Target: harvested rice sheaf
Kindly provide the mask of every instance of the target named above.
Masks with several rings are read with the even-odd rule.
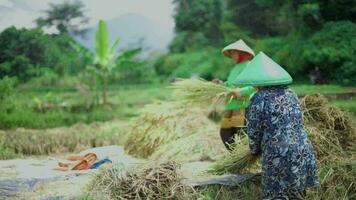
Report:
[[[192,162],[197,161],[216,160],[226,153],[226,150],[220,138],[219,134],[219,126],[213,123],[212,123],[204,127],[200,127],[197,133],[170,142],[161,146],[154,152],[150,158],[152,160],[166,161],[170,160],[174,160],[180,163]]]
[[[259,161],[259,156],[253,156],[250,152],[248,141],[248,137],[245,135],[235,138],[235,142],[231,146],[232,150],[227,154],[223,157],[215,162],[212,166],[207,172],[213,174],[219,175],[229,173],[235,174],[239,174],[247,172],[255,172],[259,171],[260,166]]]
[[[192,188],[182,184],[182,177],[178,170],[181,166],[174,162],[166,162],[166,163],[137,167],[130,170],[125,170],[119,166],[115,166],[112,168],[104,170],[97,174],[90,186],[90,190],[94,193],[103,193],[110,197],[110,199],[126,199],[130,200],[147,199],[189,199],[194,192]]]
[[[178,100],[188,104],[203,106],[208,106],[215,105],[223,103],[234,94],[238,97],[238,90],[226,87],[224,85],[218,84],[202,79],[180,79],[171,86],[174,90],[174,95]]]
[[[146,105],[139,116],[135,118],[129,131],[127,140],[124,144],[124,148],[128,153],[142,158],[146,158],[156,151],[160,146],[184,137],[195,134],[203,127],[210,126],[212,122],[208,118],[208,109],[196,108],[189,108],[176,102],[159,102],[152,104]]]

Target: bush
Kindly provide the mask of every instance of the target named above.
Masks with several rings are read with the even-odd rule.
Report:
[[[230,59],[224,58],[219,49],[209,48],[205,48],[198,51],[193,51],[185,53],[178,53],[161,56],[156,62],[154,66],[158,74],[162,76],[179,77],[188,77],[197,75],[202,77],[206,79],[210,79],[214,78],[225,79],[232,68],[234,64]]]
[[[353,85],[356,81],[356,60],[355,56],[356,48],[356,39],[355,35],[356,29],[356,24],[349,21],[340,21],[336,22],[329,22],[324,24],[321,30],[315,33],[309,38],[296,35],[291,35],[284,37],[276,37],[261,39],[256,44],[255,49],[264,51],[276,61],[287,69],[292,75],[295,80],[303,80],[307,78],[309,73],[316,67],[319,67],[324,78],[329,82],[338,82],[347,85]]]
[[[356,82],[356,61],[355,57],[356,49],[356,39],[355,35],[356,31],[356,24],[349,21],[340,21],[338,22],[329,22],[323,25],[323,29],[319,32],[313,35],[308,46],[308,51],[306,51],[304,55],[306,60],[313,66],[319,66],[327,78],[334,79],[341,82],[345,84],[350,84]]]
[[[9,27],[0,33],[0,78],[7,76],[17,76],[20,81],[26,81],[33,77],[41,76],[41,69],[45,68],[53,70],[60,76],[64,75],[65,73],[76,72],[83,68],[84,63],[80,62],[81,58],[76,52],[72,44],[73,43],[77,43],[69,36],[64,34],[62,35],[49,35],[38,29],[18,29],[14,27]]]
[[[17,79],[15,78],[11,78],[6,76],[2,79],[0,79],[0,101],[2,104],[4,100],[11,95],[17,82]]]

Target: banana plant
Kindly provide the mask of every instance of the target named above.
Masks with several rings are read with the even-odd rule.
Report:
[[[94,64],[98,67],[99,71],[100,78],[102,83],[102,92],[103,104],[107,104],[107,93],[108,79],[114,68],[118,66],[115,62],[119,56],[118,52],[117,54],[117,49],[119,42],[117,39],[111,47],[109,45],[109,39],[107,26],[103,20],[100,20],[96,31],[95,42],[95,55]]]

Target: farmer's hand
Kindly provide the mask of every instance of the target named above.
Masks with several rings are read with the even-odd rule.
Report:
[[[229,95],[233,96],[231,97],[233,98],[237,98],[235,99],[240,98],[238,99],[242,98],[241,93],[240,95],[240,90],[238,89],[233,89],[230,93]]]
[[[215,79],[212,80],[213,83],[218,84],[222,84],[224,83],[220,80],[215,78]]]

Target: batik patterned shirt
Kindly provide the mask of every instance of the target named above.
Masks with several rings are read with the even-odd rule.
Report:
[[[302,114],[297,96],[285,86],[275,86],[271,87],[266,87],[255,94],[251,99],[250,104],[246,110],[247,128],[247,133],[249,137],[251,153],[257,155],[262,154],[262,188],[263,198],[271,198],[279,196],[285,196],[293,192],[302,192],[307,187],[313,187],[318,185],[317,170],[315,158],[312,146],[308,139],[307,134],[304,128]]]

